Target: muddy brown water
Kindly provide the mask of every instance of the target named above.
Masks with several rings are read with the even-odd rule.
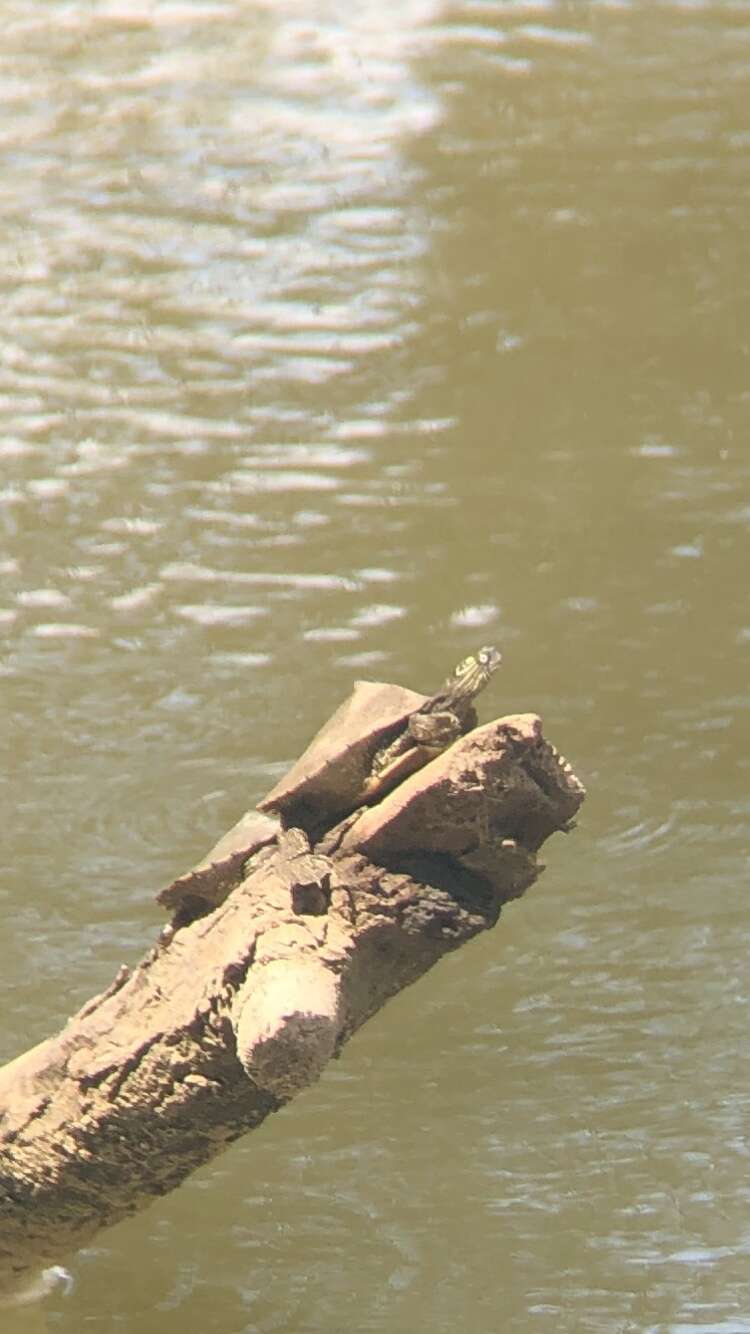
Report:
[[[748,431],[750,415],[750,6],[746,3],[374,3],[46,3],[0,3],[0,610],[3,1058],[42,1038],[150,943],[160,922],[153,891],[199,856],[277,778],[359,675],[434,690],[449,666],[478,643],[498,642],[507,662],[482,701],[482,715],[534,708],[591,789],[577,833],[548,845],[548,872],[490,935],[462,951],[375,1017],[318,1085],[175,1193],[72,1260],[76,1289],[24,1318],[62,1334],[122,1328],[145,1334],[338,1331],[711,1331],[750,1331],[750,1183],[748,1179]]]

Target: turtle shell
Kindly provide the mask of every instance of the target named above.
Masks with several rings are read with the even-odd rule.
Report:
[[[428,697],[403,687],[387,683],[356,681],[352,692],[317,734],[292,768],[258,804],[258,810],[278,814],[286,827],[299,826],[313,837],[349,813],[366,799],[363,793],[375,753],[403,729],[409,716],[423,705]]]
[[[256,811],[248,811],[228,832],[224,834],[205,857],[189,871],[180,876],[159,892],[156,900],[172,913],[174,925],[184,925],[212,911],[226,899],[231,891],[244,877],[244,864],[251,855],[265,845],[274,841],[280,832],[279,821]]]

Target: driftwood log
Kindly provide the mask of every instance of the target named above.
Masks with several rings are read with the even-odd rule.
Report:
[[[317,1078],[351,1035],[393,995],[418,978],[442,957],[496,923],[503,903],[522,895],[541,872],[536,853],[551,832],[569,829],[585,792],[565,761],[543,737],[539,718],[526,713],[478,726],[372,806],[314,835],[312,848],[301,831],[269,824],[244,858],[235,855],[231,874],[217,878],[218,892],[182,906],[149,953],[133,967],[123,964],[111,985],[70,1019],[62,1031],[0,1069],[0,1294],[13,1301],[43,1285],[38,1276],[107,1227],[161,1196]],[[248,816],[219,843],[217,863],[227,847],[242,848]]]

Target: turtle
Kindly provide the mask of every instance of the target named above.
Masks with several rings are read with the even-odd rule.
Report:
[[[460,662],[438,691],[408,718],[406,726],[393,740],[376,751],[372,761],[370,775],[364,786],[364,796],[376,798],[402,778],[445,749],[477,723],[473,700],[484,687],[503,659],[500,653],[494,646],[485,646]],[[423,747],[427,754],[421,754]]]
[[[263,847],[276,841],[281,832],[280,821],[251,809],[214,845],[206,856],[189,871],[179,876],[157,894],[157,901],[172,913],[171,927],[175,929],[184,926],[214,910],[227,898],[232,889],[242,882],[245,872],[245,864],[252,855]]]
[[[352,693],[314,738],[294,766],[258,804],[259,811],[278,815],[285,827],[301,827],[314,841],[321,833],[363,805],[372,804],[404,778],[419,768],[476,724],[473,700],[501,663],[501,654],[494,646],[486,646],[461,661],[436,693],[427,697],[397,685],[357,680]]]

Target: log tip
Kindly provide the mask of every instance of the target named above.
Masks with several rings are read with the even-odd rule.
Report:
[[[246,1073],[257,1086],[281,1102],[287,1101],[303,1088],[317,1081],[335,1051],[341,1029],[339,985],[334,974],[319,962],[275,960],[263,967],[259,976],[249,979],[237,995],[233,1021],[236,1036],[238,1057]]]

